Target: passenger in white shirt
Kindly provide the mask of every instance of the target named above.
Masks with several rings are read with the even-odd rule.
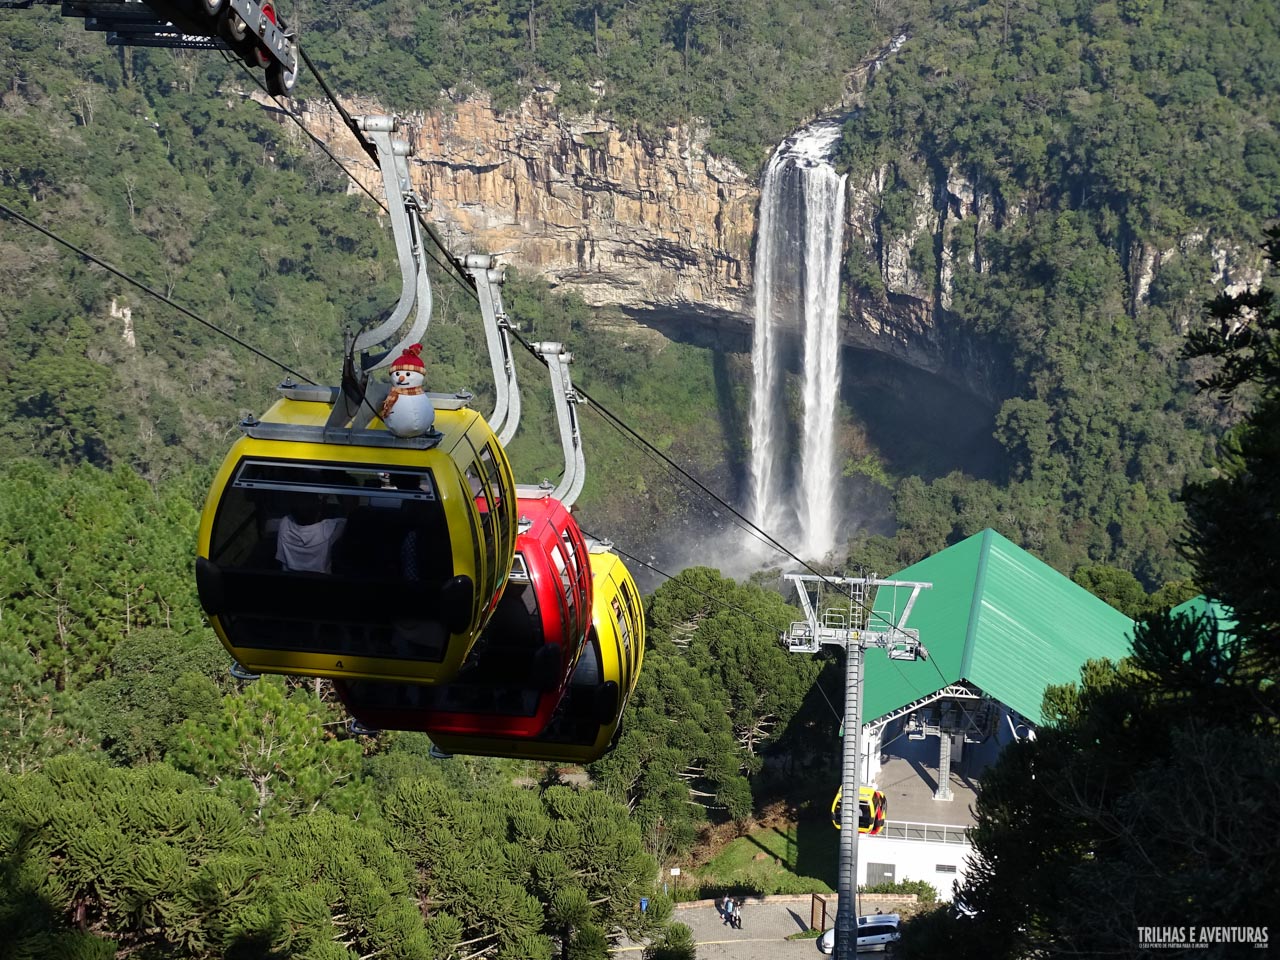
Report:
[[[342,535],[346,524],[346,518],[323,519],[319,502],[300,506],[281,520],[277,540],[276,559],[281,562],[285,570],[324,573],[331,573],[331,561],[333,546]]]

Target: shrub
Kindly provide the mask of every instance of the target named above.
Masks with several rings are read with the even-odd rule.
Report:
[[[863,893],[882,894],[915,894],[919,903],[936,903],[938,898],[938,893],[935,887],[926,881],[905,879],[897,882],[888,882],[859,887],[859,891]]]

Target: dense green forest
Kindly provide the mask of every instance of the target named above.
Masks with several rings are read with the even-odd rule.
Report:
[[[0,225],[0,591],[0,920],[14,956],[365,957],[393,947],[403,956],[600,958],[620,935],[662,937],[671,913],[656,889],[657,868],[687,853],[706,820],[743,817],[771,789],[770,749],[821,772],[836,723],[813,689],[823,662],[785,656],[775,638],[794,614],[775,594],[695,567],[648,598],[649,650],[621,743],[590,770],[592,788],[566,788],[555,772],[495,761],[430,761],[422,736],[351,739],[325,684],[268,679],[237,687],[196,603],[189,560],[206,481],[244,414],[260,412],[282,372],[10,221]],[[874,451],[861,469],[892,488],[898,534],[856,542],[851,559],[887,572],[991,525],[1136,615],[1192,588],[1162,583],[1188,577],[1241,605],[1244,638],[1274,634],[1274,610],[1227,586],[1241,573],[1265,600],[1267,556],[1230,547],[1260,541],[1276,507],[1250,500],[1251,479],[1278,462],[1269,432],[1250,426],[1220,459],[1224,433],[1257,403],[1274,369],[1234,386],[1230,400],[1193,389],[1214,361],[1181,353],[1214,287],[1216,242],[1250,256],[1280,198],[1280,26],[1274,5],[1250,2],[1223,12],[1190,2],[801,4],[627,3],[464,4],[312,0],[293,7],[308,49],[335,83],[419,109],[475,85],[509,105],[535,86],[554,81],[565,109],[593,109],[644,129],[700,117],[718,151],[755,170],[781,136],[843,99],[847,76],[901,30],[912,38],[871,80],[863,109],[847,128],[842,162],[856,175],[887,164],[894,175],[878,216],[891,234],[931,176],[959,167],[997,201],[998,218],[959,246],[952,317],[1008,374],[997,425],[1010,475],[980,480],[939,468],[928,479],[887,471]],[[111,48],[49,9],[0,13],[0,198],[311,377],[333,382],[342,327],[378,316],[397,296],[390,239],[367,201],[347,194],[341,171],[246,96],[252,81],[214,56]],[[725,395],[713,361],[690,347],[626,337],[579,302],[554,296],[533,278],[512,279],[507,306],[533,336],[572,344],[581,381],[663,448],[723,488],[745,440],[708,413]],[[1148,628],[1142,687],[1123,668],[1097,668],[1075,700],[1059,692],[1063,776],[1115,772],[1104,746],[1108,717],[1227,690],[1258,694],[1249,647],[1232,673],[1185,636]],[[696,510],[652,463],[588,417],[590,477],[582,515],[602,533],[678,523]],[[1273,783],[1268,723],[1248,707],[1173,716],[1159,756],[1225,752]],[[432,377],[486,397],[469,297],[439,274]],[[993,853],[1018,849],[1028,835],[1000,832],[1032,788],[1007,771],[983,823]],[[1188,502],[1203,539],[1224,518],[1204,511],[1230,494],[1236,511],[1211,556],[1179,552]],[[1003,874],[973,896],[1039,909],[1061,890],[1048,882],[1022,891]],[[1062,867],[1088,877],[1076,809],[1050,830]],[[557,471],[556,452],[525,436],[511,447],[521,481]],[[854,254],[845,268],[851,297],[889,297]],[[1165,251],[1145,301],[1135,297],[1137,250]],[[1210,730],[1224,717],[1251,737],[1237,755]],[[935,285],[941,250],[924,248],[912,262]],[[1019,949],[1021,932],[992,907],[994,930]],[[1168,684],[1184,650],[1201,675]],[[1231,786],[1246,815],[1258,783]],[[534,403],[527,414],[536,434],[550,412]],[[1071,915],[1045,912],[1038,934]],[[1122,886],[1124,859],[1104,880]]]
[[[756,171],[781,137],[811,117],[862,104],[847,123],[838,160],[857,184],[884,175],[874,226],[883,241],[911,234],[913,219],[948,213],[944,184],[958,176],[970,183],[989,211],[948,234],[917,233],[911,261],[925,298],[973,356],[988,357],[998,389],[995,434],[1008,455],[1004,474],[976,479],[931,463],[930,480],[893,470],[887,450],[854,464],[893,487],[897,537],[856,540],[849,559],[890,571],[991,525],[1068,573],[1101,565],[1132,573],[1148,591],[1190,574],[1178,548],[1182,485],[1212,471],[1218,437],[1239,415],[1193,389],[1196,365],[1180,359],[1178,347],[1218,285],[1255,276],[1263,227],[1280,213],[1280,12],[1266,0],[1235,4],[1229,15],[1196,0],[1100,4],[1075,0],[1033,5],[935,0],[846,6],[822,2],[769,4],[555,2],[470,7],[358,1],[300,7],[327,67],[357,88],[404,100],[383,78],[394,73],[415,104],[481,87],[507,107],[542,84],[558,84],[558,102],[566,111],[593,110],[641,130],[683,122],[706,122],[712,149]],[[849,295],[874,307],[888,301],[876,246],[851,245],[845,275]],[[349,32],[368,44],[371,56],[352,61],[334,50]],[[857,94],[850,93],[894,36],[904,39]],[[948,304],[941,305],[944,259],[955,265]],[[712,437],[732,459],[741,439]]]
[[[712,149],[753,170],[800,121],[841,102],[846,76],[877,47],[896,26],[885,4],[843,4],[826,0],[804,0],[782,5],[756,0],[725,4],[701,0],[650,0],[640,3],[593,0],[452,4],[435,0],[342,0],[331,2],[296,2],[297,19],[314,39],[311,54],[345,86],[381,96],[390,102],[434,106],[446,90],[457,96],[477,87],[490,93],[501,106],[512,107],[539,85],[556,84],[558,104],[568,112],[598,112],[649,131],[696,118],[710,125]],[[352,48],[368,52],[358,59],[348,56]]]
[[[352,740],[327,685],[266,680],[239,689],[226,677],[226,656],[202,619],[191,575],[195,526],[208,478],[244,415],[260,411],[283,372],[47,241],[6,222],[0,331],[6,350],[0,517],[2,552],[0,779],[1,916],[17,956],[364,956],[386,950],[417,957],[602,957],[621,935],[684,943],[656,889],[658,862],[687,853],[702,821],[749,812],[762,749],[803,706],[811,664],[776,661],[775,630],[791,617],[775,596],[695,573],[698,590],[742,601],[762,616],[693,637],[687,626],[655,627],[630,729],[596,791],[559,787],[556,773],[500,761],[430,761],[423,736]],[[396,298],[390,241],[366,202],[347,196],[339,171],[244,96],[249,81],[215,57],[112,49],[46,10],[5,15],[6,78],[0,122],[0,199],[143,280],[308,377],[334,381],[341,327],[383,312]],[[505,299],[527,335],[573,344],[582,381],[669,449],[703,419],[692,399],[674,416],[663,408],[675,382],[710,394],[713,371],[684,348],[626,347],[579,302],[552,297],[536,282],[513,278]],[[475,305],[445,275],[435,275],[432,374],[438,384],[475,389],[483,405],[488,368],[476,352]],[[591,475],[585,497],[599,523],[662,497],[645,486],[646,467],[596,423],[591,459],[614,467]],[[523,436],[511,448],[521,480],[557,471],[557,453]],[[723,691],[719,664],[698,649],[732,643],[737,659],[773,664]],[[693,702],[685,738],[649,756],[664,704]],[[550,404],[529,403],[526,422],[545,429]],[[662,686],[663,662],[679,663],[692,664]],[[780,675],[797,677],[784,693],[769,689]],[[602,497],[620,483],[632,502]],[[526,385],[543,376],[525,364]]]
[[[204,54],[112,48],[48,10],[5,14],[7,81],[0,121],[0,199],[249,343],[305,378],[337,383],[343,328],[358,327],[390,309],[399,293],[394,248],[370,200],[347,195],[345,174],[291,125],[282,127],[247,96],[253,81],[234,66]],[[0,457],[32,456],[64,464],[128,465],[152,482],[210,476],[244,416],[262,412],[285,372],[26,228],[10,222],[0,237],[3,368],[10,388],[1,398]],[[576,299],[550,296],[543,283],[511,274],[504,299],[527,337],[568,342],[577,356],[575,379],[665,448],[705,430],[699,400],[714,393],[714,370],[698,351],[678,345],[632,343],[616,327],[598,330],[593,313]],[[658,495],[649,459],[587,408],[589,460],[612,471],[590,470],[583,496],[588,523],[607,533],[622,518],[648,528],[694,509],[686,498]],[[430,337],[432,388],[474,392],[483,411],[493,394],[474,295],[438,270],[433,277],[436,307]],[[546,440],[554,425],[544,372],[523,352],[516,357],[526,394],[525,426],[511,447],[518,482],[534,483],[560,472],[559,446]],[[723,439],[713,431],[710,443],[689,443],[688,452],[714,477]]]
[[[839,159],[855,182],[886,173],[876,228],[886,239],[908,235],[922,193],[936,197],[932,209],[948,213],[947,181],[961,178],[980,196],[988,218],[969,216],[944,235],[921,234],[911,257],[918,277],[936,298],[944,255],[954,263],[951,304],[938,310],[969,348],[994,359],[995,378],[1006,383],[996,417],[996,437],[1007,451],[1009,476],[994,483],[954,474],[928,483],[906,479],[896,488],[897,542],[865,544],[891,569],[991,525],[1066,572],[1102,563],[1134,573],[1149,589],[1188,574],[1179,550],[1182,484],[1208,476],[1221,430],[1239,414],[1193,389],[1199,363],[1179,355],[1185,333],[1203,324],[1201,306],[1221,284],[1255,276],[1264,226],[1280,215],[1280,11],[1268,2],[1234,4],[1230,13],[1197,2],[1066,3],[946,4],[951,16],[911,19],[908,40],[876,76],[861,111],[846,124]],[[874,249],[851,246],[848,268],[852,294],[874,305],[887,300]]]
[[[1272,4],[1246,3],[1224,19],[1197,2],[1092,6],[1068,1],[1027,11],[997,4],[902,3],[850,10],[819,2],[781,12],[766,5],[568,3],[482,6],[353,1],[298,4],[293,16],[319,66],[336,82],[415,109],[472,84],[510,104],[543,83],[560,82],[564,108],[598,109],[623,124],[709,123],[713,147],[756,169],[780,136],[841,100],[847,78],[896,35],[908,38],[869,79],[860,111],[848,122],[840,161],[858,178],[880,168],[888,173],[876,216],[879,235],[893,238],[920,208],[953,171],[969,179],[994,212],[942,238],[921,233],[913,264],[936,302],[942,256],[955,263],[951,305],[935,314],[993,368],[996,437],[1007,454],[1003,472],[975,479],[942,462],[894,466],[892,450],[864,449],[849,467],[891,490],[896,537],[856,539],[849,559],[887,573],[990,525],[1069,574],[1101,565],[1133,574],[1148,592],[1190,573],[1178,550],[1181,484],[1211,472],[1218,438],[1239,413],[1193,391],[1194,369],[1177,351],[1218,282],[1223,255],[1250,277],[1262,225],[1277,213],[1280,167],[1274,91],[1280,68],[1280,27]],[[308,375],[332,382],[341,326],[368,320],[395,298],[388,239],[327,158],[244,96],[254,87],[244,73],[205,55],[118,49],[36,10],[7,15],[4,197]],[[4,364],[10,378],[0,450],[74,462],[131,463],[146,477],[164,477],[216,459],[240,416],[257,410],[281,373],[42,241],[6,232]],[[575,375],[649,437],[722,490],[742,489],[744,398],[712,357],[683,345],[621,335],[582,306],[518,281],[508,293],[512,313],[533,335],[569,342],[580,356]],[[662,531],[707,511],[654,463],[601,423],[587,423],[590,472],[583,503],[589,525],[638,537],[652,550]],[[438,275],[439,309],[432,346],[447,385],[487,394],[465,293]],[[534,400],[527,432],[512,445],[519,480],[535,481],[558,470],[555,451],[537,440],[550,414]],[[846,267],[847,295],[872,305],[889,298],[876,265],[852,245]],[[68,350],[82,356],[78,390],[54,372]],[[132,307],[132,349],[111,303]]]
[[[18,461],[0,470],[0,687],[0,921],[21,956],[354,957],[385,949],[409,957],[549,958],[557,947],[573,958],[603,958],[618,935],[662,937],[670,903],[657,894],[657,866],[687,854],[705,820],[750,814],[766,747],[786,736],[796,745],[810,737],[815,661],[787,656],[775,639],[794,614],[776,595],[699,568],[687,571],[652,595],[647,660],[617,750],[590,770],[597,790],[562,787],[556,770],[508,761],[429,758],[425,736],[386,733],[373,742],[351,737],[327,683],[266,678],[240,687],[226,674],[227,657],[201,616],[190,571],[197,515],[192,490],[174,482],[154,488],[131,470]],[[796,750],[818,765],[822,751]]]

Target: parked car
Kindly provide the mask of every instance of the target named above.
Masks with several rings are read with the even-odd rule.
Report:
[[[858,951],[878,949],[883,950],[888,944],[896,942],[900,939],[899,925],[900,917],[896,914],[875,914],[857,918],[857,942],[856,946]],[[819,952],[829,955],[834,952],[835,940],[835,927],[822,933],[817,942]]]

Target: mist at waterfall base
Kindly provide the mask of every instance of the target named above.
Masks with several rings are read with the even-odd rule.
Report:
[[[737,522],[725,508],[706,503],[701,514],[686,516],[657,533],[640,559],[649,560],[666,574],[674,575],[691,566],[710,567],[735,580],[744,581],[763,571],[790,572],[808,572],[801,564]],[[843,523],[851,530],[890,535],[894,532],[890,492],[862,477],[841,478],[839,500]],[[647,593],[665,582],[666,576],[629,564],[643,592]],[[781,531],[775,530],[767,517],[761,527],[792,552],[796,552],[796,544]],[[746,505],[740,500],[732,505],[741,513]],[[744,540],[756,543],[755,549],[744,549]],[[843,560],[842,543],[833,554]]]
[[[1006,456],[994,436],[995,406],[945,376],[917,368],[887,354],[848,345],[842,346],[837,438],[857,434],[862,443],[859,449],[838,448],[835,481],[844,538],[837,543],[835,562],[843,562],[846,540],[861,533],[891,535],[895,532],[891,491],[859,475],[845,476],[842,468],[849,459],[870,453],[892,477],[916,475],[930,481],[955,471],[995,482],[1005,481]],[[693,311],[628,311],[632,319],[662,334],[665,339],[699,349],[715,372],[715,404],[705,412],[724,439],[722,459],[713,470],[689,466],[691,473],[745,516],[749,507],[749,413],[751,373],[751,329],[740,317],[734,320]],[[770,548],[757,557],[743,548],[746,535],[726,509],[691,491],[656,466],[650,483],[672,507],[662,523],[640,521],[607,530],[626,552],[673,575],[690,566],[712,567],[739,580],[765,568],[802,573],[804,568],[784,554]],[[785,398],[777,413],[790,424],[782,432],[796,442],[803,348],[797,331],[783,331],[778,339],[778,373]],[[627,563],[646,593],[661,585],[666,578],[633,563]],[[797,546],[766,521],[762,526],[795,552]]]

